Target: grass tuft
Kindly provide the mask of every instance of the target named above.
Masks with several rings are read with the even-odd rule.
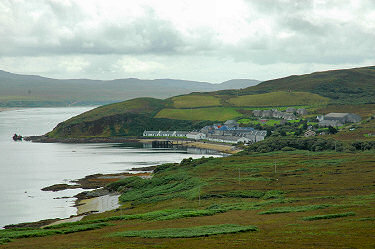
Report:
[[[308,221],[318,220],[325,219],[341,218],[342,217],[355,216],[355,213],[353,212],[345,212],[347,213],[330,214],[324,215],[320,215],[304,217],[301,219]]]
[[[35,229],[31,230],[7,229],[0,231],[0,241],[7,241],[11,239],[23,238],[36,237],[41,237],[58,234],[65,234],[91,230],[97,229],[110,225],[107,223],[85,224],[82,224],[66,223],[68,224],[64,227],[62,226],[63,229]]]
[[[315,205],[299,206],[295,206],[279,207],[273,208],[266,211],[263,211],[258,214],[262,214],[260,215],[268,214],[289,213],[294,212],[303,212],[326,208],[330,207],[330,205],[326,205],[324,204],[322,205]]]
[[[166,229],[146,230],[130,231],[120,232],[112,234],[112,236],[131,237],[154,238],[189,238],[207,236],[221,234],[236,233],[241,232],[252,231],[256,231],[259,229],[254,226],[244,226],[233,224],[223,224],[221,225],[198,226],[187,228],[170,228]]]

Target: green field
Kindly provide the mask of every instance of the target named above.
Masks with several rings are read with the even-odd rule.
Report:
[[[285,106],[306,105],[314,105],[321,104],[323,105],[328,103],[330,99],[312,93],[304,92],[273,92],[269,93],[250,95],[245,95],[232,98],[227,101],[234,106]]]
[[[201,120],[220,121],[224,121],[236,118],[242,116],[242,113],[237,112],[235,108],[217,107],[213,107],[209,108],[189,109],[175,109],[167,108],[160,111],[155,117],[158,118],[181,119],[182,120]]]
[[[184,96],[173,97],[172,99],[174,108],[178,108],[204,107],[211,106],[217,106],[221,105],[220,102],[220,98],[208,95],[186,95]]]

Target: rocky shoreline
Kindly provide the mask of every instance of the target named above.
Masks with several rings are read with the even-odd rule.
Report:
[[[85,204],[83,200],[91,199],[104,196],[117,194],[119,193],[114,193],[105,188],[106,185],[124,178],[133,176],[137,176],[145,178],[151,178],[152,170],[157,166],[147,167],[133,168],[128,171],[137,172],[139,173],[130,173],[128,172],[112,174],[98,174],[90,175],[80,179],[71,181],[72,184],[56,184],[40,189],[43,191],[51,191],[55,192],[70,189],[82,188],[83,189],[90,189],[90,191],[84,191],[74,196],[76,199],[74,207],[77,207]],[[54,224],[73,221],[78,220],[82,218],[86,215],[97,212],[96,210],[92,210],[84,213],[73,215],[68,218],[62,219],[59,218],[42,220],[34,222],[30,222],[15,224],[8,225],[4,226],[5,229],[20,228],[39,228]]]

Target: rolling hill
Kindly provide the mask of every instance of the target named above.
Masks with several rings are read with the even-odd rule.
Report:
[[[134,78],[110,80],[104,81],[100,80],[78,79],[60,80],[31,75],[24,75],[14,74],[0,70],[0,106],[7,106],[11,107],[18,106],[55,106],[78,105],[99,105],[123,101],[129,99],[140,97],[166,98],[172,96],[194,92],[213,91],[234,88],[243,88],[254,85],[259,83],[259,81],[246,79],[226,81],[220,84],[212,84],[205,82],[201,82],[182,80],[166,79],[144,80]]]
[[[254,86],[249,87],[239,91],[241,95],[254,94],[278,91],[301,91],[313,93],[326,97],[337,103],[347,103],[348,101],[351,103],[375,103],[375,66],[365,67],[340,70],[334,70],[301,75],[293,75],[288,77],[266,81]],[[228,91],[233,94],[238,92],[236,91]],[[229,94],[226,90],[221,94]]]
[[[258,108],[284,108],[288,106],[301,106],[315,108],[321,108],[331,104],[339,104],[343,102],[353,104],[367,104],[375,101],[375,67],[349,69],[321,72],[298,76],[292,76],[276,80],[263,82],[256,86],[238,90],[229,90],[187,94],[161,100],[150,98],[140,98],[101,107],[80,115],[60,124],[48,135],[54,137],[101,136],[140,136],[144,130],[193,130],[211,122],[222,121],[229,119],[238,119],[248,116],[251,111]]]

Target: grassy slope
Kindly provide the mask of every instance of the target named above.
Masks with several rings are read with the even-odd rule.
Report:
[[[237,112],[234,108],[226,107],[213,107],[209,108],[185,109],[173,109],[167,108],[160,111],[155,117],[160,118],[180,119],[183,120],[203,120],[220,121],[224,121],[238,117],[242,115],[241,113]]]
[[[220,98],[219,98],[212,96],[206,96],[198,95],[192,94],[194,95],[189,95],[174,97],[172,99],[174,108],[185,108],[198,107],[215,106],[219,106],[220,104]]]
[[[318,152],[296,151],[232,156],[224,158],[187,162],[177,166],[166,168],[155,175],[153,183],[148,185],[146,180],[132,183],[133,188],[125,193],[129,200],[123,204],[120,210],[88,216],[83,221],[92,223],[105,222],[113,224],[96,230],[37,238],[18,239],[2,246],[6,248],[142,248],[151,246],[169,248],[329,248],[370,248],[375,244],[374,231],[374,223],[375,187],[373,182],[375,154],[373,151],[352,153]],[[200,238],[187,238],[171,239],[167,238],[111,237],[118,232],[142,236],[153,230],[169,228],[189,228],[193,235],[209,233],[201,227],[223,224],[234,224],[244,226],[256,226],[260,231],[217,235]],[[177,236],[182,230],[168,230],[171,237]],[[182,177],[186,179],[175,186],[173,182]],[[141,199],[132,194],[140,191],[144,194]],[[122,215],[127,219],[107,218]],[[273,171],[275,161],[277,165],[277,173]],[[184,182],[189,183],[185,189]]]
[[[243,94],[251,94],[275,91],[289,91],[287,90],[309,92],[318,94],[322,96],[330,98],[339,103],[345,103],[346,101],[350,101],[350,103],[373,103],[375,94],[375,67],[363,67],[350,69],[319,72],[303,75],[296,75],[278,79],[263,82],[255,86],[244,89],[240,92]]]
[[[128,101],[102,106],[81,114],[61,123],[57,126],[47,135],[51,137],[68,137],[91,136],[111,136],[111,129],[113,130],[122,122],[126,122],[130,119],[134,119],[138,117],[137,115],[146,115],[143,119],[152,117],[157,112],[164,107],[166,101],[152,98],[139,98]],[[129,119],[125,118],[129,116]]]
[[[151,113],[159,110],[164,107],[165,101],[157,99],[149,98],[138,98],[130,101],[126,101],[102,106],[74,117],[68,120],[67,123],[72,123],[87,122],[96,120],[105,117],[113,115],[119,115],[127,113]]]
[[[284,92],[274,92],[261,94],[251,95],[245,95],[237,97],[232,98],[227,101],[234,106],[283,106],[306,105],[314,105],[321,104],[323,105],[328,103],[330,99],[315,94],[304,92]]]

